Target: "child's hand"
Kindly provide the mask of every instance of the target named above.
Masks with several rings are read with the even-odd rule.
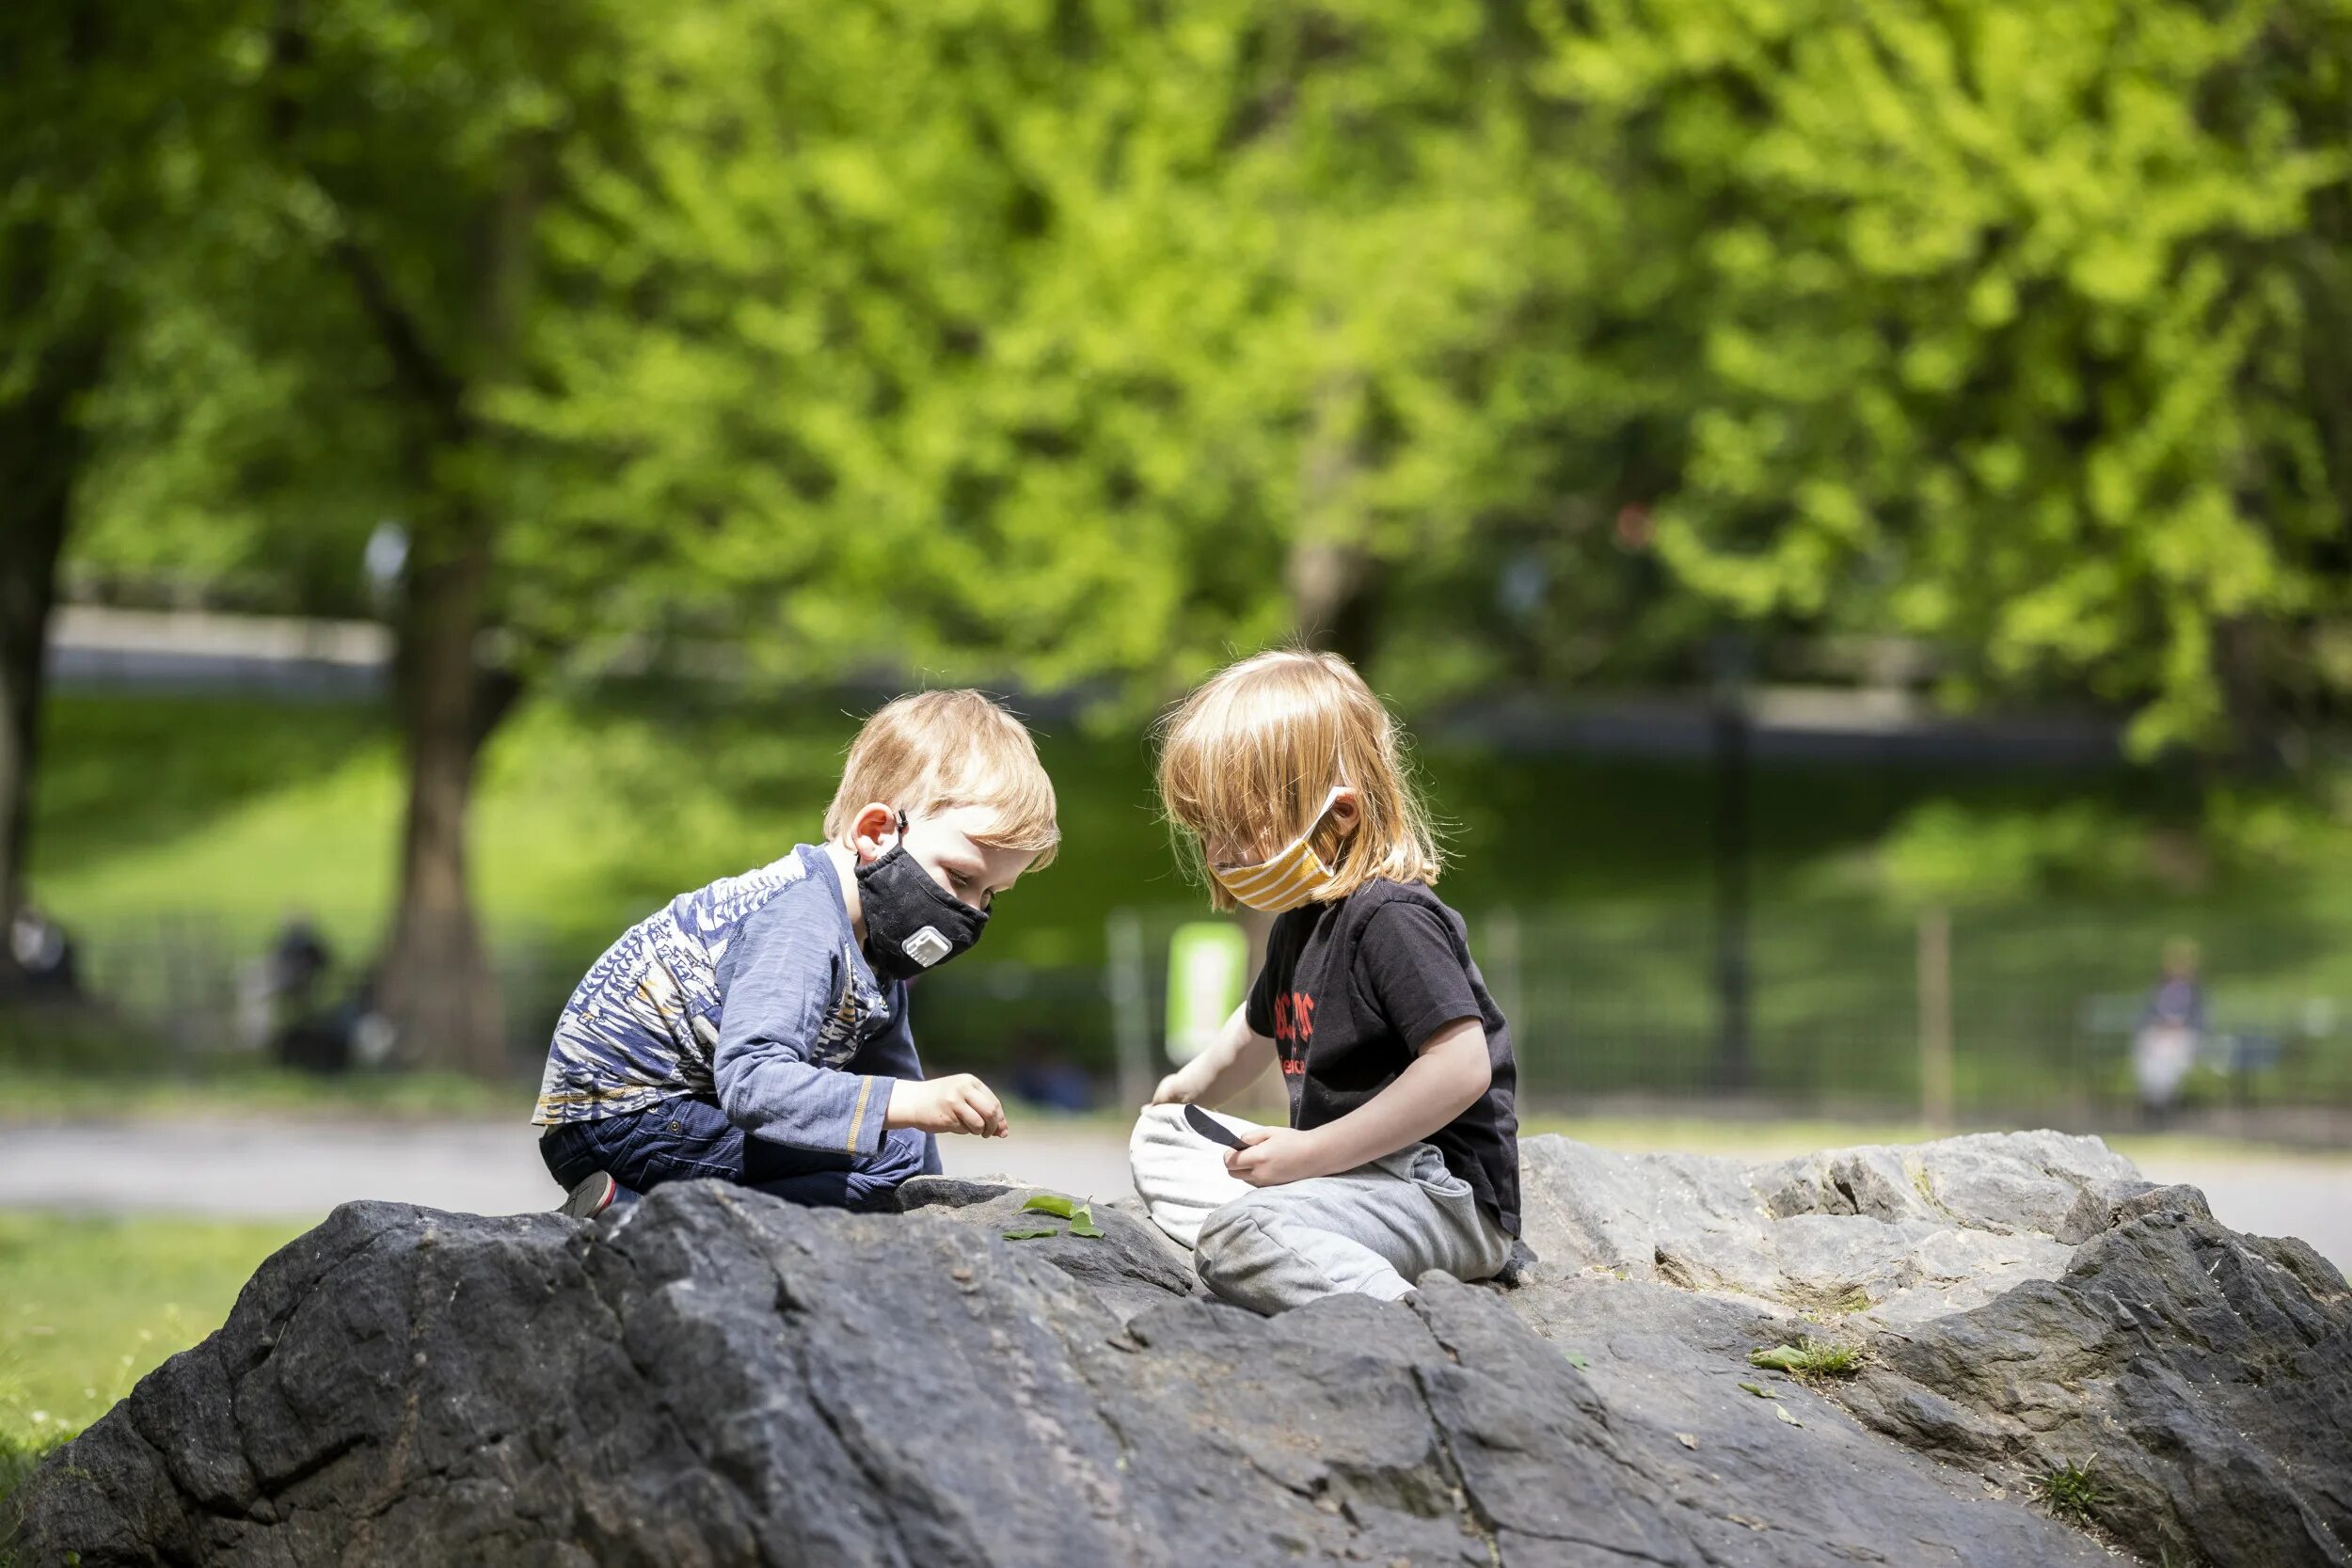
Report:
[[[1148,1104],[1191,1104],[1198,1097],[1198,1092],[1185,1079],[1182,1071],[1163,1077],[1154,1090]]]
[[[1009,1129],[998,1098],[975,1075],[961,1073],[930,1080],[899,1080],[893,1092],[884,1125],[890,1129],[912,1128],[934,1133],[963,1133],[986,1136],[1007,1136]]]
[[[1258,1128],[1240,1134],[1248,1147],[1226,1153],[1225,1163],[1228,1172],[1252,1186],[1264,1187],[1285,1184],[1328,1173],[1323,1167],[1321,1144],[1314,1132],[1287,1128]]]

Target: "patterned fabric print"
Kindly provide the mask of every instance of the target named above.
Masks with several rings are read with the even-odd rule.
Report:
[[[739,925],[771,899],[810,877],[807,856],[823,852],[804,845],[777,862],[680,896],[622,935],[587,973],[569,1000],[555,1028],[533,1122],[552,1126],[621,1115],[684,1095],[714,1099],[712,1062],[723,1003],[717,973]],[[840,993],[808,1059],[835,1068],[850,1059],[877,1024],[887,1022],[885,998],[863,980],[846,914],[835,898],[826,900],[841,927],[842,960],[834,978]]]
[[[840,973],[850,977],[809,1051],[809,1061],[829,1068],[844,1068],[878,1028],[889,1022],[886,1000],[881,991],[863,983],[864,969],[853,941],[845,940],[840,952]]]

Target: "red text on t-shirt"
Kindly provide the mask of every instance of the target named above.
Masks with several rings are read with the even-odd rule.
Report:
[[[1312,1012],[1315,1005],[1314,998],[1307,992],[1294,990],[1277,996],[1274,1007],[1275,1027],[1274,1036],[1280,1053],[1282,1070],[1287,1077],[1304,1075],[1307,1046],[1313,1034]]]

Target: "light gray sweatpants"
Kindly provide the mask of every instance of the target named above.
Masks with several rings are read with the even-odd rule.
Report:
[[[1347,1172],[1273,1187],[1251,1187],[1224,1169],[1225,1149],[1189,1129],[1178,1105],[1146,1107],[1130,1141],[1134,1183],[1155,1225],[1193,1251],[1199,1275],[1223,1299],[1269,1314],[1335,1293],[1360,1293],[1391,1300],[1403,1296],[1422,1273],[1438,1269],[1470,1282],[1501,1273],[1512,1255],[1511,1239],[1477,1204],[1468,1183],[1450,1172],[1435,1148],[1420,1143]],[[1217,1119],[1239,1133],[1253,1129],[1252,1123],[1219,1114]]]

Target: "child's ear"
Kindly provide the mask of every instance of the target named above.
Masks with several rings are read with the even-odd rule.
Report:
[[[868,803],[858,811],[851,821],[850,832],[851,846],[861,863],[869,863],[886,852],[898,836],[898,816],[888,805],[878,801]]]
[[[1362,809],[1359,792],[1354,786],[1344,786],[1338,791],[1331,805],[1328,820],[1336,838],[1344,839],[1351,835],[1362,821]]]

